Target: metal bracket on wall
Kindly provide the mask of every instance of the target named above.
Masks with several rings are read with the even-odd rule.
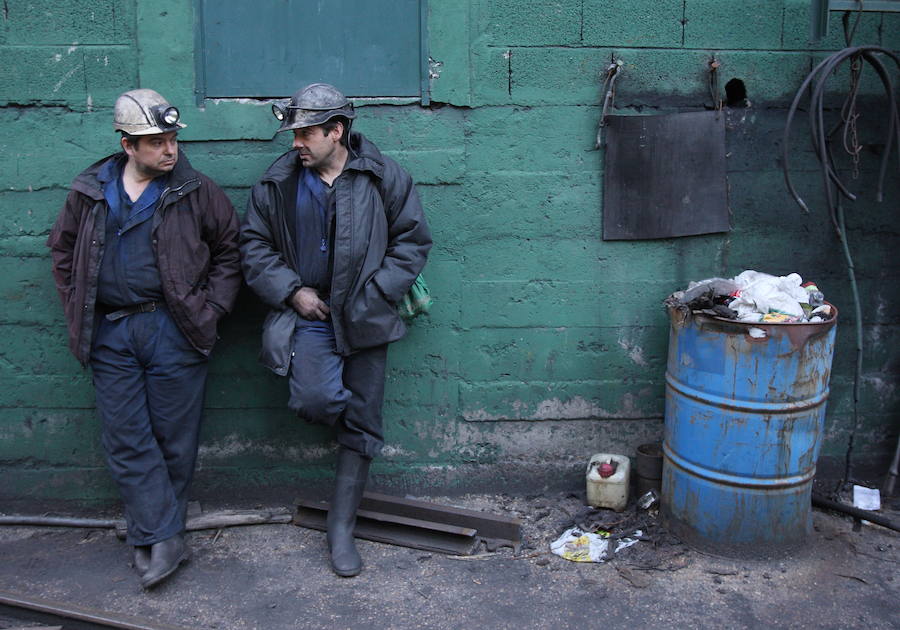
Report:
[[[812,0],[810,15],[810,42],[819,42],[828,32],[829,13],[833,11],[889,12],[893,13],[900,12],[900,0]]]
[[[720,95],[719,78],[718,70],[722,64],[717,59],[714,54],[708,63],[709,73],[708,84],[711,98],[713,103],[713,107],[716,111],[720,111],[722,109],[723,101]]]
[[[517,519],[460,508],[444,506],[420,500],[401,498],[377,493],[365,492],[357,514],[357,522],[354,534],[359,538],[453,555],[471,555],[483,541],[490,551],[508,545],[518,552],[522,542],[521,521]],[[298,499],[294,524],[325,531],[328,502]]]

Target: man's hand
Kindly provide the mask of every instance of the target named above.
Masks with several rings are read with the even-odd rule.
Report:
[[[291,299],[291,305],[302,318],[309,320],[315,320],[326,321],[331,309],[320,299],[315,289],[308,287],[302,287],[295,293]]]

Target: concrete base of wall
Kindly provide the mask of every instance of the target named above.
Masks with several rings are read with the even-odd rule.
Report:
[[[564,493],[585,494],[585,469],[588,461],[573,458],[551,462],[532,462],[522,461],[499,464],[463,464],[452,466],[428,466],[412,467],[396,472],[376,472],[370,480],[369,489],[398,496],[460,496],[471,493],[507,494],[517,496],[537,496]],[[332,471],[316,469],[313,475],[303,474],[298,470],[294,482],[282,470],[276,475],[258,474],[249,478],[246,470],[229,471],[221,470],[206,471],[197,478],[192,497],[204,506],[244,507],[290,505],[299,496],[326,500],[331,492]],[[118,500],[111,493],[89,491],[83,499],[51,499],[37,496],[0,494],[4,514],[88,515],[97,518],[114,516],[120,510]],[[880,488],[889,466],[889,455],[885,453],[853,466],[854,482]],[[842,457],[822,456],[817,463],[817,487],[828,489],[840,480],[844,471],[844,461]],[[97,490],[106,484],[106,478],[95,478],[97,483],[85,489]],[[632,495],[637,493],[632,479]]]

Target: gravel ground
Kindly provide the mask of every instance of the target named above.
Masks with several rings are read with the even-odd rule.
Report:
[[[582,495],[572,493],[543,496],[471,495],[459,497],[424,497],[430,501],[521,518],[525,544],[519,549],[480,550],[473,556],[457,557],[365,541],[359,542],[365,565],[362,575],[351,579],[335,577],[329,569],[323,533],[290,525],[248,526],[192,533],[188,536],[194,557],[170,580],[151,592],[143,592],[130,563],[130,549],[109,530],[0,527],[0,589],[140,617],[184,628],[232,630],[314,628],[578,628],[900,628],[900,533],[814,509],[814,533],[806,547],[789,556],[767,561],[726,559],[698,553],[668,534],[653,514],[632,508],[622,514],[585,508]],[[573,523],[586,527],[606,526],[616,536],[641,528],[645,538],[604,563],[575,563],[549,553],[549,543]],[[0,616],[0,628],[22,627],[22,623]],[[897,510],[886,512],[897,520]]]

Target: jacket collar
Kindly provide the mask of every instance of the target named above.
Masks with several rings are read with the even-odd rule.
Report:
[[[127,155],[122,151],[105,157],[91,165],[76,177],[71,186],[72,190],[86,195],[97,201],[104,200],[103,184],[108,181],[111,174],[118,171],[113,167],[116,162],[121,169],[127,159]],[[186,156],[179,147],[179,156],[174,169],[169,175],[168,188],[177,189],[188,183],[199,180],[199,173],[194,170]]]
[[[348,157],[348,162],[345,168],[361,171],[366,171],[370,172],[380,179],[383,179],[384,169],[384,158],[378,148],[361,133],[351,132],[349,140],[350,150],[350,157]]]

